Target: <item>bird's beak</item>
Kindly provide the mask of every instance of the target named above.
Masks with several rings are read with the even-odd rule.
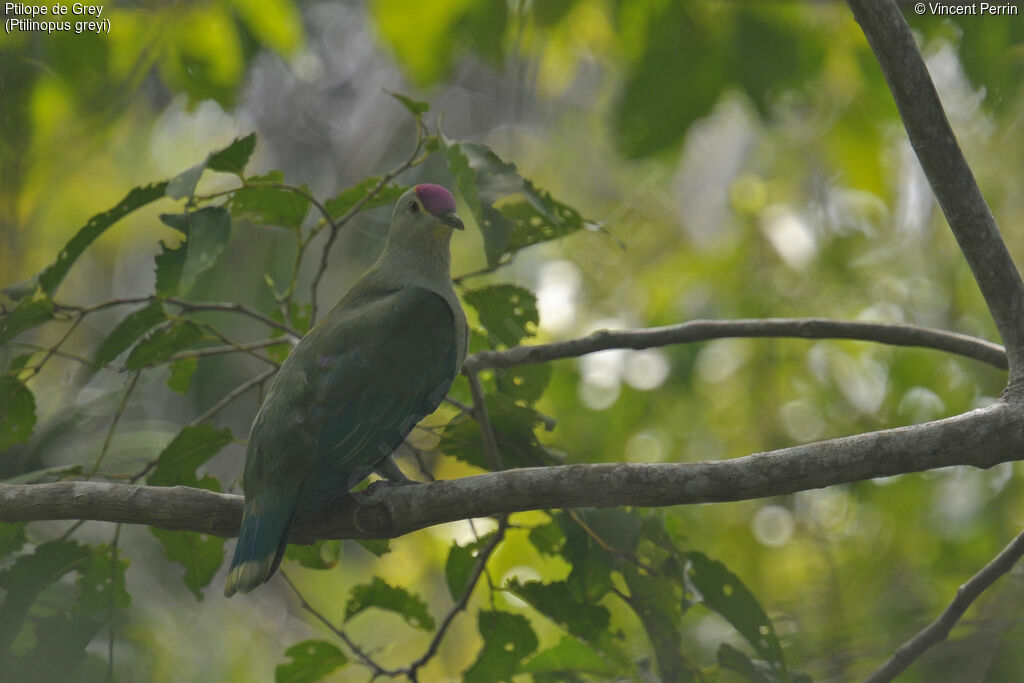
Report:
[[[447,211],[439,217],[442,222],[454,229],[459,230],[464,230],[464,225],[462,220],[456,213],[455,211]]]

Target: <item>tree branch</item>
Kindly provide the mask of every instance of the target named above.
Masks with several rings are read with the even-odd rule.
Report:
[[[983,197],[946,117],[933,83],[907,24],[895,2],[872,0],[847,0],[879,63],[891,90],[910,141],[956,239],[972,271],[1007,349],[1011,385],[1024,380],[1024,284],[1006,248],[992,214]]]
[[[314,519],[295,520],[290,541],[304,544],[323,538],[372,538],[395,537],[440,523],[520,511],[556,508],[634,506],[648,507],[747,500],[887,476],[957,465],[987,468],[1003,462],[1024,459],[1024,406],[1002,400],[991,406],[935,422],[856,435],[720,461],[687,463],[604,463],[518,469],[403,487],[370,487]],[[243,497],[184,487],[157,487],[95,482],[63,482],[32,485],[0,485],[0,520],[7,522],[50,519],[82,519],[143,524],[169,529],[186,529],[227,538],[238,533]]]
[[[977,597],[1003,575],[1007,573],[1024,554],[1024,532],[1022,532],[994,558],[969,580],[958,588],[955,598],[937,618],[926,627],[898,648],[891,658],[887,661],[867,679],[867,683],[881,683],[891,681],[930,647],[946,639],[954,626]]]
[[[467,374],[489,368],[504,368],[573,357],[613,348],[642,349],[723,338],[756,337],[772,338],[789,337],[812,339],[853,339],[902,346],[914,346],[945,351],[984,362],[1001,369],[1007,369],[1006,357],[1002,347],[997,344],[959,333],[907,324],[833,320],[822,318],[776,318],[772,319],[695,320],[675,325],[642,329],[616,331],[600,330],[582,338],[546,344],[516,347],[501,351],[484,351],[473,354],[466,359],[463,368]]]

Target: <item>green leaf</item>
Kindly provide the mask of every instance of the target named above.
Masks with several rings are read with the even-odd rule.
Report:
[[[184,582],[199,601],[203,599],[202,589],[210,583],[222,564],[225,539],[189,531],[173,531],[150,527],[151,532],[157,537],[163,546],[168,559],[185,567]]]
[[[487,146],[475,143],[448,141],[445,151],[446,162],[460,192],[472,211],[483,236],[488,265],[494,267],[502,258],[530,245],[562,237],[593,224],[586,220],[573,208],[552,198],[550,194],[519,175],[515,165],[501,159]]]
[[[207,422],[196,426],[185,426],[160,454],[156,466],[147,479],[147,484],[154,486],[165,486],[184,485],[216,491],[220,490],[219,482],[210,475],[204,475],[200,480],[196,473],[197,468],[204,464],[227,444],[232,442],[233,438],[228,428],[218,430]]]
[[[403,588],[390,585],[376,575],[371,583],[353,586],[346,607],[344,621],[348,621],[365,610],[372,607],[392,611],[404,617],[408,624],[424,630],[434,630],[435,621],[429,613],[425,602],[418,596],[410,593]]]
[[[90,556],[90,549],[75,542],[58,540],[41,544],[31,553],[19,556],[13,564],[0,572],[0,588],[6,597],[0,608],[0,653],[8,652],[11,644],[21,629],[22,624],[38,594],[46,587],[57,581],[68,572],[79,569]]]
[[[466,40],[473,51],[492,64],[500,66],[504,59],[504,38],[509,17],[509,4],[503,0],[484,0],[466,4],[466,13],[460,18],[454,33]]]
[[[569,514],[559,513],[553,515],[566,537],[561,553],[573,567],[566,581],[575,599],[584,602],[597,602],[612,588],[611,572],[619,568],[626,561],[623,555],[633,554],[636,549],[643,520],[633,512],[620,509],[585,509],[575,511],[574,516],[587,526],[586,530]],[[603,542],[599,545],[592,537],[592,532]],[[615,549],[619,553],[609,553],[605,546]]]
[[[498,390],[515,400],[533,403],[541,398],[550,381],[553,371],[553,366],[549,363],[536,363],[534,364],[517,366],[506,369],[496,369],[495,374]]]
[[[182,241],[176,248],[169,248],[164,242],[160,241],[161,252],[155,256],[156,272],[156,293],[160,296],[174,296],[179,294],[181,278],[187,253],[187,241]]]
[[[113,361],[119,355],[137,341],[139,337],[158,324],[167,320],[167,316],[162,303],[158,301],[153,301],[143,308],[133,312],[120,321],[100,345],[96,353],[93,364],[96,369]]]
[[[400,102],[415,118],[419,118],[429,110],[430,106],[427,102],[416,100],[399,93],[385,90],[385,92]]]
[[[519,583],[517,579],[513,579],[507,584],[507,588],[519,597],[529,603],[538,611],[554,621],[566,627],[570,633],[594,643],[601,642],[610,623],[610,614],[607,609],[600,605],[581,602],[574,596],[568,584],[563,581],[544,583],[537,581]]]
[[[176,353],[187,350],[203,337],[201,330],[192,321],[175,321],[171,325],[154,330],[133,348],[124,364],[128,370],[135,370],[165,362]]]
[[[134,188],[114,207],[107,212],[95,215],[83,226],[61,251],[56,261],[42,272],[39,278],[41,288],[48,295],[52,295],[56,290],[73,264],[78,259],[88,246],[108,228],[129,213],[164,196],[168,183],[166,181]]]
[[[446,561],[445,570],[446,581],[450,594],[454,600],[458,601],[466,591],[480,551],[490,540],[495,533],[492,532],[464,546],[460,546],[453,542]]]
[[[763,117],[770,113],[771,98],[809,82],[822,70],[828,37],[814,27],[806,26],[801,20],[807,13],[779,7],[767,8],[748,5],[737,5],[736,10],[735,34],[732,43],[737,73],[736,79],[754,102]]]
[[[53,317],[53,303],[48,296],[38,292],[34,296],[22,298],[10,312],[0,317],[0,344],[3,344],[23,332],[49,320]]]
[[[180,214],[162,214],[160,218],[165,224],[188,235],[185,245],[186,251],[178,288],[181,293],[186,294],[191,290],[200,275],[213,267],[228,241],[231,229],[231,217],[223,207],[206,207],[197,211]]]
[[[509,680],[515,674],[522,659],[534,652],[538,645],[538,640],[528,620],[522,615],[496,611],[481,610],[478,614],[478,630],[485,641],[476,661],[464,674],[464,680],[470,683],[487,683]]]
[[[510,398],[502,394],[489,394],[485,399],[491,421],[497,437],[499,449],[505,466],[536,466],[545,464],[551,458],[537,439],[535,431],[543,422],[542,416],[531,408],[518,405]],[[490,465],[485,458],[479,425],[467,415],[458,414],[444,427],[437,449],[441,452],[483,469],[489,469]]]
[[[646,12],[647,16],[638,18],[643,34],[639,57],[630,68],[615,108],[616,140],[622,153],[629,159],[647,156],[677,145],[693,122],[709,113],[728,84],[726,69],[729,55],[722,37],[723,21],[716,13],[698,11],[693,3],[665,2],[624,8],[623,12]]]
[[[4,657],[4,679],[14,681],[97,681],[103,679],[83,675],[82,665],[87,659],[86,647],[100,629],[102,621],[84,614],[57,614],[39,620],[34,625],[34,646],[30,652],[17,656]]]
[[[94,615],[105,612],[112,606],[119,608],[127,608],[132,598],[125,588],[125,573],[129,562],[119,553],[116,563],[112,561],[110,546],[93,546],[91,560],[82,570],[78,583],[80,592],[77,607],[83,614]]]
[[[370,193],[381,181],[381,176],[371,176],[342,191],[334,197],[324,202],[325,209],[333,219],[338,219],[352,209],[356,204]],[[361,206],[360,210],[364,211],[383,206],[391,205],[407,191],[409,187],[392,182],[385,185],[372,197]]]
[[[560,525],[553,520],[545,524],[536,526],[531,529],[528,538],[532,545],[543,555],[553,556],[561,553],[566,537]]]
[[[519,667],[518,672],[535,674],[544,673],[584,672],[604,676],[611,676],[616,673],[616,669],[603,659],[600,654],[588,645],[572,637],[564,637],[557,645],[539,653]]]
[[[320,570],[329,569],[337,566],[341,552],[341,543],[337,540],[322,540],[310,545],[303,545],[289,544],[286,549],[285,555],[287,559],[299,562],[304,567]]]
[[[767,661],[775,673],[784,677],[787,671],[782,649],[771,622],[755,597],[736,575],[719,562],[711,559],[698,551],[686,552],[686,579],[708,608],[720,614],[748,641],[759,656]]]
[[[754,663],[746,654],[726,643],[721,643],[717,653],[717,660],[720,667],[737,673],[752,683],[769,683],[769,679],[761,675]]]
[[[193,198],[195,189],[207,165],[206,160],[184,171],[170,181],[169,182],[166,189],[166,195],[174,199]]]
[[[328,642],[320,640],[307,640],[296,644],[286,650],[285,655],[293,660],[277,666],[275,670],[275,683],[311,683],[318,681],[347,664],[348,659],[336,646]]]
[[[241,176],[255,148],[257,140],[255,131],[247,136],[235,139],[232,143],[220,150],[211,154],[206,163],[206,167],[214,171],[230,173]]]
[[[21,549],[27,540],[25,530],[27,522],[21,522],[11,523],[5,522],[0,522],[0,560]]]
[[[494,340],[510,348],[517,345],[523,338],[534,335],[539,321],[535,295],[527,289],[507,284],[499,284],[465,292],[463,296],[464,301],[477,310],[480,321]]]
[[[30,437],[36,422],[35,401],[33,395],[26,385],[14,375],[0,375],[0,452],[4,451],[16,444],[26,442]]]
[[[655,576],[641,571],[632,563],[623,565],[621,572],[630,593],[628,604],[641,621],[653,646],[661,680],[683,681],[700,680],[698,670],[681,652],[682,637],[680,631],[683,608],[681,587],[666,576]]]
[[[356,543],[377,557],[380,557],[390,552],[390,539],[354,539]]]
[[[178,393],[185,394],[189,391],[192,378],[198,366],[198,359],[194,357],[175,361],[170,365],[171,371],[167,381],[167,386]]]
[[[280,187],[271,187],[264,184],[283,184],[284,179],[282,171],[272,171],[265,175],[252,177],[246,180],[246,186],[236,191],[233,195],[230,203],[232,215],[237,216],[249,215],[254,217],[261,223],[279,226],[298,234],[311,206],[309,189],[305,184],[297,188],[308,196]]]

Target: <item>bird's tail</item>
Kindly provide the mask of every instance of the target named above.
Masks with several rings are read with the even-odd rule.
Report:
[[[287,544],[288,534],[295,507],[265,511],[253,515],[247,507],[244,513],[238,540],[228,575],[225,583],[224,596],[230,597],[237,592],[248,593],[269,579],[279,567]]]

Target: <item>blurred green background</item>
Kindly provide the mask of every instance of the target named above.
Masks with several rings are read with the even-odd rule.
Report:
[[[43,268],[89,216],[111,207],[133,186],[174,176],[238,136],[257,131],[260,142],[249,170],[277,169],[321,198],[399,163],[415,143],[414,125],[382,88],[429,101],[447,136],[486,143],[533,181],[615,234],[586,231],[522,252],[513,264],[476,282],[510,282],[536,291],[540,318],[536,342],[572,338],[602,327],[645,327],[701,318],[810,316],[919,323],[998,340],[988,313],[914,157],[879,69],[847,7],[843,3],[637,0],[386,0],[324,3],[283,0],[234,0],[219,2],[107,4],[110,35],[12,33],[0,41],[0,286],[24,280]],[[985,471],[954,468],[744,503],[673,508],[668,514],[686,545],[721,561],[744,581],[772,617],[790,665],[826,682],[861,678],[940,611],[959,586],[1024,526],[1021,468],[1008,464]],[[952,415],[993,401],[1005,384],[1004,372],[936,352],[844,341],[722,340],[641,352],[611,351],[557,363],[539,409],[558,421],[541,439],[571,462],[712,460]],[[125,527],[120,534],[132,604],[117,615],[115,675],[120,680],[267,680],[292,642],[325,635],[279,580],[247,598],[223,600],[220,575],[197,602],[148,529]],[[909,17],[956,134],[1016,261],[1024,260],[1024,17]],[[33,441],[0,464],[3,476],[94,458],[126,382],[114,372],[84,378],[73,362],[57,359],[31,381],[39,416]],[[325,615],[340,619],[348,586],[377,574],[420,594],[438,615],[448,607],[442,568],[452,539],[473,539],[467,523],[428,529],[394,541],[380,559],[346,541],[338,568],[320,572],[291,567],[290,573]],[[902,680],[1019,680],[1024,596],[1019,568],[983,596],[946,643],[932,650]],[[150,459],[189,420],[260,366],[245,358],[204,364],[186,398],[163,390],[164,375],[146,376],[112,444],[108,465]],[[71,273],[60,298],[78,304],[149,292],[158,240],[176,240],[154,204],[130,216],[96,242]],[[267,307],[273,300],[262,271],[285,273],[292,257],[279,230],[236,231],[219,264],[199,285],[202,298]],[[329,306],[378,254],[389,209],[360,215],[336,248],[319,304]],[[384,661],[400,665],[430,640],[394,615],[365,614],[348,629]],[[495,581],[564,578],[568,567],[531,547],[525,529],[512,529],[489,567]],[[461,616],[422,680],[454,679],[472,663],[481,644],[472,614]],[[687,656],[707,667],[721,641],[742,642],[721,617],[693,612],[681,622]],[[456,275],[486,266],[480,235],[471,229],[453,243]],[[89,355],[118,317],[89,317],[67,347]],[[528,615],[544,648],[561,632],[509,594],[497,593],[498,607]],[[635,658],[650,650],[634,617],[608,606]],[[235,443],[208,465],[227,487],[239,473],[244,450]],[[251,395],[217,417],[242,438],[257,406]],[[444,165],[432,159],[399,179],[454,184]],[[112,526],[89,522],[77,532],[81,539],[109,543]],[[478,470],[438,455],[438,477],[462,476]],[[108,644],[105,628],[87,648],[102,672]],[[68,523],[33,524],[38,539],[59,536]],[[351,663],[335,680],[366,680],[367,673]],[[524,528],[547,520],[542,512],[513,516]],[[54,325],[34,339],[51,344],[62,330]]]

